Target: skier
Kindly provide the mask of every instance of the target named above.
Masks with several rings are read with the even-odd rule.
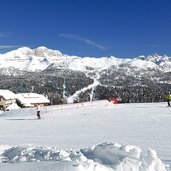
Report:
[[[37,111],[37,119],[41,119],[40,114],[40,104],[37,104],[37,109],[36,107]]]
[[[171,95],[171,93],[169,92],[166,97],[167,99],[168,107],[170,107]]]

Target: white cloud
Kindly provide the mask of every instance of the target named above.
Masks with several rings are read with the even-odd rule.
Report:
[[[0,49],[5,49],[18,48],[20,46],[12,45],[0,45]]]
[[[91,40],[84,38],[81,37],[77,35],[69,34],[62,34],[64,33],[58,35],[61,37],[63,37],[77,40],[83,42],[87,44],[95,47],[102,50],[106,50],[106,47],[99,44]]]
[[[88,44],[96,47],[102,50],[106,50],[106,47],[103,46],[99,44],[95,43],[95,42],[88,39],[82,39],[82,41]]]

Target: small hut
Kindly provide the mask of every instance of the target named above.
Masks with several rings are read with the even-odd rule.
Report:
[[[9,106],[15,103],[16,103],[16,94],[15,94],[9,90],[0,89],[0,109],[5,109]]]
[[[41,104],[41,105],[45,106],[50,104],[50,100],[48,98],[41,94],[33,93],[18,93],[20,94],[16,94],[17,102],[17,104],[21,107],[32,107],[38,105],[36,104]]]

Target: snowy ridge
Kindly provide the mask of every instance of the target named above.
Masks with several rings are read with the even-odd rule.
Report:
[[[99,72],[105,69],[107,69],[113,66],[117,68],[121,65],[126,65],[139,68],[148,69],[157,68],[164,71],[168,72],[171,71],[171,57],[166,56],[161,56],[156,54],[147,56],[140,56],[136,58],[132,59],[125,59],[113,57],[114,56],[108,57],[103,57],[99,58],[91,57],[86,57],[82,58],[77,56],[71,56],[64,54],[63,55],[60,51],[56,50],[49,49],[45,47],[39,47],[35,49],[31,49],[27,47],[23,47],[4,54],[0,54],[0,68],[8,68],[13,67],[16,69],[26,71],[41,71],[47,68],[49,69],[52,68],[56,68],[58,67],[81,71],[86,71],[90,69]]]
[[[166,171],[165,166],[157,156],[156,152],[150,149],[143,155],[139,147],[133,145],[129,145],[123,146],[116,143],[105,143],[96,145],[91,148],[84,149],[78,150],[70,150],[68,151],[64,150],[60,150],[55,147],[39,147],[30,145],[14,146],[15,147],[0,146],[0,155],[1,163],[31,162],[50,161],[58,161],[58,163],[63,162],[69,163],[67,168],[63,168],[64,170],[75,171],[75,170],[80,171],[88,170],[89,171],[148,171]]]

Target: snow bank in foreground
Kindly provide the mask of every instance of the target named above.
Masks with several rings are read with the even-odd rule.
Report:
[[[69,150],[71,151],[60,150],[54,147],[40,147],[29,145],[25,145],[12,147],[6,146],[0,146],[0,155],[1,163],[8,163],[29,162],[52,161],[57,161],[60,165],[64,163],[63,170],[70,171],[166,171],[165,166],[157,156],[156,151],[149,149],[146,153],[142,152],[140,148],[136,146],[130,145],[122,146],[116,143],[104,143],[102,144],[98,144],[91,148],[78,150]]]

